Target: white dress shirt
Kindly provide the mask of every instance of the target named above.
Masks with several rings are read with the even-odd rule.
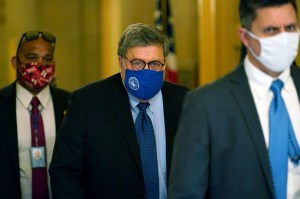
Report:
[[[164,115],[163,100],[161,91],[159,91],[156,95],[149,100],[147,101],[151,104],[150,105],[147,109],[147,113],[151,120],[153,125],[156,143],[157,155],[158,164],[159,184],[159,199],[167,199],[167,190],[166,181],[167,183],[166,174],[166,141]],[[139,112],[139,110],[137,106],[140,102],[137,98],[128,93],[130,102],[132,114],[133,118],[134,123]]]
[[[269,110],[271,102],[273,98],[273,93],[270,89],[272,82],[276,79],[283,80],[284,86],[281,93],[287,109],[293,128],[298,144],[300,143],[300,104],[297,92],[292,78],[290,74],[290,68],[281,73],[279,77],[274,79],[274,78],[270,76],[258,69],[249,61],[248,57],[246,57],[244,62],[246,74],[247,75],[249,84],[259,117],[265,140],[265,142],[268,149],[269,143]],[[289,158],[288,163],[288,169],[287,192],[287,199],[293,199],[300,198],[300,165],[295,165]]]
[[[19,155],[19,159],[20,177],[21,191],[22,199],[32,199],[32,173],[30,153],[31,147],[31,132],[30,113],[31,105],[30,103],[33,97],[33,95],[19,84],[17,82],[16,91],[16,96],[17,124],[18,137]],[[46,148],[47,168],[48,169],[52,158],[52,154],[54,146],[56,133],[55,121],[54,108],[49,86],[46,86],[37,96],[40,101],[43,108],[41,112],[43,120],[44,127]],[[50,199],[52,198],[52,194],[50,186],[50,178],[48,173],[48,187]]]

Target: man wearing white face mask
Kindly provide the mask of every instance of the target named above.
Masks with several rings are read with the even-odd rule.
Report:
[[[299,41],[299,31],[298,26],[296,29],[294,24],[292,28],[289,32],[284,31],[275,35],[276,36],[264,37],[261,38],[248,31],[246,31],[248,35],[254,39],[259,41],[260,47],[260,53],[258,56],[257,54],[250,45],[247,46],[252,56],[257,60],[264,66],[271,71],[276,73],[280,73],[284,71],[289,68],[295,58],[297,54]],[[243,37],[243,30],[241,30],[242,35]]]
[[[284,199],[290,199],[299,198],[300,190],[300,151],[299,147],[300,139],[300,105],[299,101],[300,87],[300,70],[294,63],[297,54],[299,41],[299,30],[297,25],[296,8],[296,2],[292,0],[240,0],[239,11],[242,26],[239,31],[239,35],[243,44],[247,49],[247,55],[241,65],[231,73],[211,84],[189,92],[185,99],[178,131],[175,139],[169,187],[169,198],[198,198],[263,199],[267,198]]]

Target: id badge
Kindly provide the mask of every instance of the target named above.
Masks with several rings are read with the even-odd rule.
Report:
[[[43,147],[31,147],[31,156],[32,168],[42,168],[46,167],[46,160],[45,156],[46,158],[45,151],[45,146],[41,146]]]

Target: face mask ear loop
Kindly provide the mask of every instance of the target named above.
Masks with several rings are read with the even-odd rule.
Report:
[[[122,59],[122,64],[121,64],[124,69],[126,70],[128,68],[126,68],[123,60]]]
[[[125,71],[124,76],[124,78],[122,74],[123,73],[119,73],[121,74],[121,78],[124,79],[125,82],[126,72],[127,68],[125,67],[124,58],[120,56],[122,60],[121,61],[121,67],[123,67]]]
[[[261,46],[261,43],[259,37],[258,37],[251,32],[247,30],[246,29],[246,33],[251,37],[254,39],[256,39],[260,44]],[[256,54],[250,45],[249,46],[249,50],[251,53],[255,58],[259,57],[259,55],[256,55]]]
[[[119,56],[121,59],[121,67],[123,67],[126,71],[125,63],[124,62],[124,58],[123,57],[119,55]]]
[[[254,34],[251,32],[247,30],[246,29],[246,33],[251,37],[259,41],[259,37],[258,37]]]

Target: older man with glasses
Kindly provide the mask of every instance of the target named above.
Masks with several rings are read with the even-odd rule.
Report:
[[[52,157],[52,153],[56,136],[56,131],[61,122],[67,107],[67,102],[70,94],[66,91],[55,87],[52,84],[55,68],[54,53],[56,40],[54,35],[48,32],[36,31],[30,31],[24,33],[21,38],[15,56],[12,57],[11,62],[16,71],[16,81],[0,90],[0,152],[1,165],[0,176],[1,183],[0,190],[0,198],[45,199],[52,198],[49,182],[48,169]]]
[[[184,95],[188,91],[184,87],[172,84],[164,81],[165,60],[168,54],[169,43],[167,38],[162,32],[155,28],[147,25],[138,23],[130,25],[123,33],[119,41],[118,52],[119,66],[121,72],[103,80],[91,84],[79,89],[72,94],[68,112],[59,132],[54,150],[53,158],[50,166],[51,184],[54,197],[63,199],[74,198],[121,198],[125,199],[144,198],[167,199],[167,193],[166,189],[174,136],[176,132]]]

